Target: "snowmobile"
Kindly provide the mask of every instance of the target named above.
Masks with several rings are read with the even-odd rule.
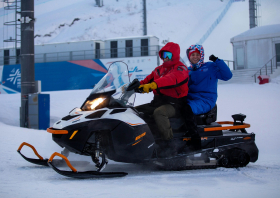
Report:
[[[256,162],[258,158],[258,149],[255,143],[255,134],[246,132],[246,128],[251,126],[243,121],[247,117],[242,114],[237,114],[233,115],[233,121],[216,122],[217,114],[217,106],[208,113],[196,116],[197,127],[200,141],[200,149],[196,150],[188,149],[192,142],[192,137],[187,135],[184,123],[184,119],[181,117],[170,119],[174,134],[174,138],[183,143],[183,148],[177,155],[164,158],[158,156],[158,147],[155,141],[155,137],[141,112],[138,112],[134,107],[134,103],[139,82],[136,78],[130,83],[130,75],[126,63],[119,61],[111,64],[106,75],[96,84],[90,94],[81,106],[70,111],[68,115],[62,118],[46,131],[51,133],[53,141],[63,148],[74,153],[90,157],[95,164],[97,170],[81,172],[74,168],[68,160],[67,156],[56,152],[51,155],[49,159],[45,159],[41,157],[33,146],[27,143],[23,142],[18,149],[18,153],[26,160],[35,164],[49,166],[58,173],[67,177],[80,178],[120,177],[128,174],[125,172],[102,172],[108,162],[108,159],[119,162],[130,163],[152,164],[161,169],[166,170],[179,170],[205,168],[228,167],[241,167],[245,166],[250,162]],[[23,146],[29,146],[40,159],[35,159],[29,158],[22,154],[21,150]],[[56,156],[62,158],[57,160],[65,160],[71,171],[60,170],[54,163]]]

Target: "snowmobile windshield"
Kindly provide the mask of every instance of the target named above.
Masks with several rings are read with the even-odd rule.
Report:
[[[113,62],[109,67],[107,74],[96,84],[91,93],[91,95],[107,95],[108,98],[108,94],[112,97],[112,101],[116,102],[123,107],[132,106],[134,105],[135,97],[135,92],[133,91],[126,91],[126,89],[130,83],[130,79],[128,70],[128,66],[123,62],[119,61],[115,62]],[[97,109],[92,107],[94,106],[98,107],[97,106],[103,102],[106,98],[102,97],[100,98],[96,98],[93,100],[88,100],[84,105],[82,109],[84,110],[88,110]],[[107,105],[110,106],[110,103]]]
[[[115,90],[117,90],[130,82],[129,77],[127,66],[125,63],[119,61],[117,62],[113,62],[109,67],[107,74],[96,84],[91,93],[91,94],[98,93],[102,93],[109,92]]]

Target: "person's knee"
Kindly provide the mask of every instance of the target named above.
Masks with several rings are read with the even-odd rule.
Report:
[[[162,116],[166,117],[166,115],[167,117],[166,112],[164,108],[160,108],[160,107],[156,109],[155,109],[153,114],[154,118],[158,117],[162,117]]]

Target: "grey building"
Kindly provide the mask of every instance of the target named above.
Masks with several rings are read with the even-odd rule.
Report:
[[[258,27],[253,28],[245,32],[234,37],[230,41],[233,46],[233,58],[235,63],[234,70],[247,69],[260,68],[267,64],[274,67],[276,66],[276,64],[280,66],[280,24],[271,25]]]

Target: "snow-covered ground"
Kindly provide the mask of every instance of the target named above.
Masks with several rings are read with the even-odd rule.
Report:
[[[53,142],[50,134],[43,130],[38,130],[19,128],[19,121],[20,94],[8,94],[0,96],[0,154],[1,158],[0,169],[0,197],[6,198],[23,197],[118,197],[189,197],[200,198],[207,197],[211,198],[222,197],[229,198],[244,197],[263,198],[261,197],[278,198],[280,194],[280,159],[279,155],[280,145],[278,140],[280,124],[277,120],[280,116],[280,109],[279,100],[280,78],[276,78],[271,83],[262,85],[254,84],[235,84],[219,85],[218,91],[219,95],[218,102],[218,121],[232,120],[231,114],[242,113],[247,115],[246,122],[252,124],[248,131],[256,133],[256,143],[259,149],[259,160],[255,163],[251,163],[243,168],[220,168],[208,170],[162,171],[134,164],[118,163],[111,161],[104,171],[123,171],[128,172],[128,176],[122,178],[77,180],[59,175],[52,169],[31,164],[23,159],[16,151],[21,142],[27,142],[33,145],[38,150],[39,154],[47,158],[55,151],[63,150]],[[51,104],[51,125],[61,117],[67,115],[70,110],[81,105],[91,90],[81,90],[79,91],[68,91],[50,92]],[[136,105],[151,101],[152,94],[138,94],[136,100]],[[69,160],[85,160],[91,162],[87,157],[70,154]],[[23,146],[22,152],[27,156],[36,158],[31,149]],[[79,170],[89,170],[94,168],[92,162],[85,167],[75,167]]]
[[[19,121],[20,94],[8,95],[0,95],[0,154],[1,158],[0,169],[0,197],[6,198],[23,197],[141,197],[184,197],[201,198],[205,197],[246,198],[250,197],[257,198],[267,197],[276,198],[280,197],[280,164],[278,135],[280,124],[277,120],[280,116],[279,98],[280,78],[273,79],[271,83],[263,85],[253,84],[235,84],[219,85],[218,116],[218,121],[232,120],[231,114],[242,113],[247,115],[246,122],[250,123],[252,127],[247,130],[256,134],[256,143],[259,149],[259,160],[255,163],[250,163],[247,167],[235,169],[220,168],[212,170],[190,170],[174,172],[168,171],[159,171],[152,168],[133,164],[118,163],[110,161],[105,171],[123,171],[128,172],[128,176],[121,178],[76,180],[59,175],[50,168],[33,165],[24,160],[16,151],[19,145],[25,141],[35,146],[39,154],[47,158],[55,151],[61,152],[61,148],[52,141],[50,134],[42,130],[19,128]],[[76,41],[94,39],[101,39],[124,36],[137,36],[142,35],[141,18],[142,1],[118,0],[104,0],[104,7],[100,8],[94,7],[95,0],[35,0],[35,15],[37,20],[35,26],[35,34],[42,35],[34,40],[37,44],[44,43]],[[148,34],[159,37],[160,41],[169,40],[180,44],[183,58],[185,49],[190,45],[198,41],[212,23],[219,15],[229,0],[202,0],[198,1],[188,0],[174,1],[166,0],[147,1],[148,25]],[[231,37],[235,36],[249,29],[248,0],[244,1],[233,3],[227,14],[205,43],[206,57],[212,53],[226,60],[232,60],[232,47],[229,41]],[[89,94],[90,90],[68,91],[50,92],[51,102],[51,125],[57,120],[66,115],[72,109],[81,105]],[[280,7],[280,0],[262,0],[261,4],[262,14],[262,25],[267,25],[279,23],[280,17],[277,13]],[[6,35],[2,27],[4,19],[9,21],[14,15],[4,15],[0,7],[0,32]],[[152,95],[137,95],[136,105],[151,101]],[[21,151],[29,157],[35,157],[31,149],[24,147]],[[90,160],[82,156],[70,154],[69,160]],[[93,168],[93,162],[85,167],[76,167],[80,170],[89,170]],[[81,19],[70,26],[75,18]],[[51,37],[41,36],[51,33]],[[1,36],[0,48],[3,44]],[[58,27],[66,23],[67,25]]]

